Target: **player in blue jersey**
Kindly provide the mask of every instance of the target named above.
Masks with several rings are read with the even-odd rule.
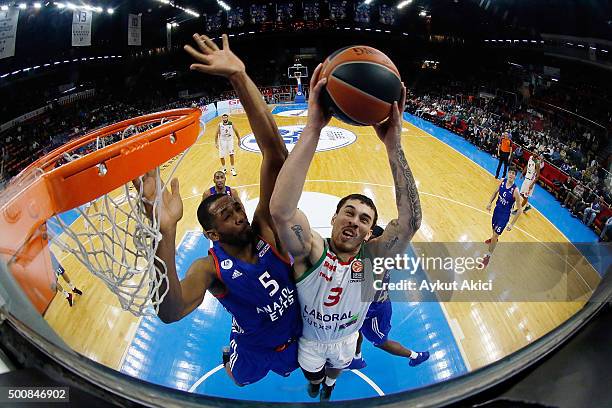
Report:
[[[508,231],[510,231],[523,211],[522,207],[518,205],[518,209],[511,223],[508,225],[510,219],[512,208],[515,202],[520,203],[520,195],[516,185],[514,184],[516,176],[516,168],[513,166],[509,168],[506,178],[502,180],[498,187],[494,191],[486,208],[489,212],[493,201],[497,195],[497,200],[492,219],[492,236],[484,242],[490,245],[483,259],[482,266],[484,269],[488,264],[498,241],[499,237],[507,226]]]
[[[166,191],[159,209],[160,230],[163,236],[156,254],[167,268],[168,292],[159,307],[158,316],[164,323],[176,322],[191,312],[203,301],[206,290],[211,292],[233,316],[233,325],[230,337],[230,352],[224,365],[227,372],[239,386],[253,383],[265,377],[269,371],[285,376],[298,367],[296,342],[302,332],[296,288],[291,275],[291,267],[280,244],[270,215],[269,204],[275,181],[288,153],[272,116],[256,86],[246,73],[244,64],[229,48],[227,35],[222,36],[222,50],[208,37],[195,34],[194,38],[199,50],[186,45],[185,50],[197,61],[190,69],[227,78],[237,92],[263,156],[260,173],[260,197],[251,225],[242,205],[233,195],[217,194],[206,198],[199,205],[197,215],[206,236],[215,243],[208,256],[193,261],[182,281],[178,279],[175,262],[176,230],[178,221],[182,218],[183,208],[177,179],[171,180],[171,192]],[[155,192],[155,179],[148,173],[143,179],[145,192]],[[159,290],[160,295],[166,291],[165,283]]]
[[[231,196],[235,198],[238,202],[242,203],[238,195],[235,190],[225,184],[226,182],[226,174],[221,171],[216,171],[213,176],[214,185],[207,190],[203,193],[202,200],[206,199],[207,197],[219,194],[223,194]]]
[[[364,337],[375,346],[393,355],[409,358],[409,366],[416,366],[422,363],[428,359],[430,355],[428,351],[418,352],[408,349],[399,342],[389,339],[389,333],[391,329],[392,305],[389,297],[388,290],[382,290],[377,292],[375,297],[367,312],[366,318],[363,323],[357,343],[355,357],[347,369],[360,369],[366,366],[365,359],[362,358],[361,351],[361,347]],[[369,240],[374,239],[382,235],[383,229],[379,226],[375,226],[372,230],[372,235]],[[390,271],[386,270],[381,281],[388,283],[390,278]]]

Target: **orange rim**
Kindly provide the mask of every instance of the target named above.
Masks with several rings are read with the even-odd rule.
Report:
[[[30,299],[42,314],[56,293],[51,288],[54,278],[47,247],[48,239],[44,223],[53,216],[84,204],[112,191],[178,155],[195,143],[199,134],[201,110],[195,108],[164,111],[142,116],[105,127],[69,142],[35,161],[13,179],[0,203],[0,255],[7,261],[9,268]],[[93,142],[98,138],[118,133],[132,125],[139,126],[159,122],[163,117],[173,120],[109,145],[58,167],[54,167],[64,153],[72,152]]]

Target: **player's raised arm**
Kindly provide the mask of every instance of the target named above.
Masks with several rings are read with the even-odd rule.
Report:
[[[284,164],[279,175],[270,204],[270,210],[278,231],[281,242],[297,261],[301,258],[315,258],[321,255],[323,250],[323,243],[321,238],[318,234],[311,232],[310,226],[306,217],[297,207],[299,199],[302,193],[308,170],[313,159],[322,129],[330,121],[330,116],[325,113],[319,102],[321,91],[327,80],[317,80],[322,65],[319,65],[313,74],[308,107],[308,120],[299,140]],[[314,250],[319,253],[313,255],[313,241],[315,241]]]
[[[368,244],[373,254],[377,256],[388,256],[405,252],[411,239],[420,227],[422,218],[421,206],[417,186],[401,145],[402,118],[399,106],[405,106],[406,90],[402,83],[402,97],[400,103],[395,102],[392,107],[391,116],[384,123],[373,126],[377,135],[384,144],[386,149],[395,187],[396,203],[399,217],[389,222],[382,236]]]
[[[206,260],[197,260],[190,267],[184,280],[180,282],[176,271],[175,252],[177,223],[183,217],[183,205],[179,190],[179,181],[175,177],[171,182],[171,191],[166,189],[163,193],[162,198],[156,209],[162,238],[157,247],[155,264],[160,271],[165,271],[168,279],[168,284],[162,283],[158,290],[158,296],[162,296],[168,288],[168,292],[159,306],[158,317],[165,323],[177,321],[197,307],[202,301],[206,291],[213,281],[214,275],[206,272],[213,270],[206,266]],[[156,197],[156,183],[155,170],[146,174],[140,179],[134,180],[135,187],[139,189],[142,182],[143,196],[151,203]],[[151,217],[153,209],[150,204],[146,204],[148,216]]]
[[[268,231],[273,231],[273,226],[269,212],[269,203],[277,176],[288,154],[275,122],[264,99],[256,86],[247,74],[244,63],[230,50],[227,34],[223,34],[222,39],[223,44],[221,50],[208,36],[195,34],[194,38],[198,46],[199,52],[187,44],[184,49],[199,62],[191,65],[191,69],[206,73],[223,76],[230,81],[238,96],[244,109],[263,157],[260,173],[260,194],[258,206],[255,212],[254,224],[258,223],[260,227],[268,227]]]

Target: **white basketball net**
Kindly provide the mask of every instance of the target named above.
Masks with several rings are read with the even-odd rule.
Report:
[[[55,222],[62,228],[62,234],[53,241],[63,250],[71,253],[93,274],[102,280],[117,297],[123,309],[139,316],[156,314],[168,290],[167,268],[164,262],[155,255],[162,237],[158,220],[158,207],[163,193],[172,178],[175,171],[188,150],[155,169],[156,179],[156,198],[150,203],[153,207],[152,218],[148,217],[146,213],[142,179],[138,189],[129,183],[121,187],[122,191],[115,191],[104,195],[86,205],[76,209],[80,217],[69,226],[57,215],[48,221]],[[122,132],[121,139],[128,137],[129,132],[135,133],[149,129],[151,124],[140,127],[131,126]],[[95,149],[101,148],[115,141],[117,134],[95,141]],[[81,156],[74,154],[64,154],[66,161],[74,160]],[[165,283],[165,289],[163,293],[158,292]],[[167,174],[162,178],[162,172]]]

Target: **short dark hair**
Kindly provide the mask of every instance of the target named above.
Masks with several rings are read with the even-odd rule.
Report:
[[[517,168],[513,165],[508,168],[508,172],[512,171],[512,172],[516,173],[518,172]]]
[[[224,116],[228,116],[227,112],[226,114],[225,112],[223,115],[222,113],[222,118]]]
[[[226,196],[225,194],[217,194],[206,197],[200,204],[197,210],[197,214],[198,220],[205,232],[215,227],[214,221],[214,216],[210,212],[210,207],[218,200]]]
[[[368,197],[364,195],[360,194],[350,194],[341,199],[337,206],[335,214],[338,214],[340,210],[343,206],[348,200],[357,200],[371,208],[374,212],[374,216],[372,226],[376,225],[378,217],[377,209],[373,201]]]

